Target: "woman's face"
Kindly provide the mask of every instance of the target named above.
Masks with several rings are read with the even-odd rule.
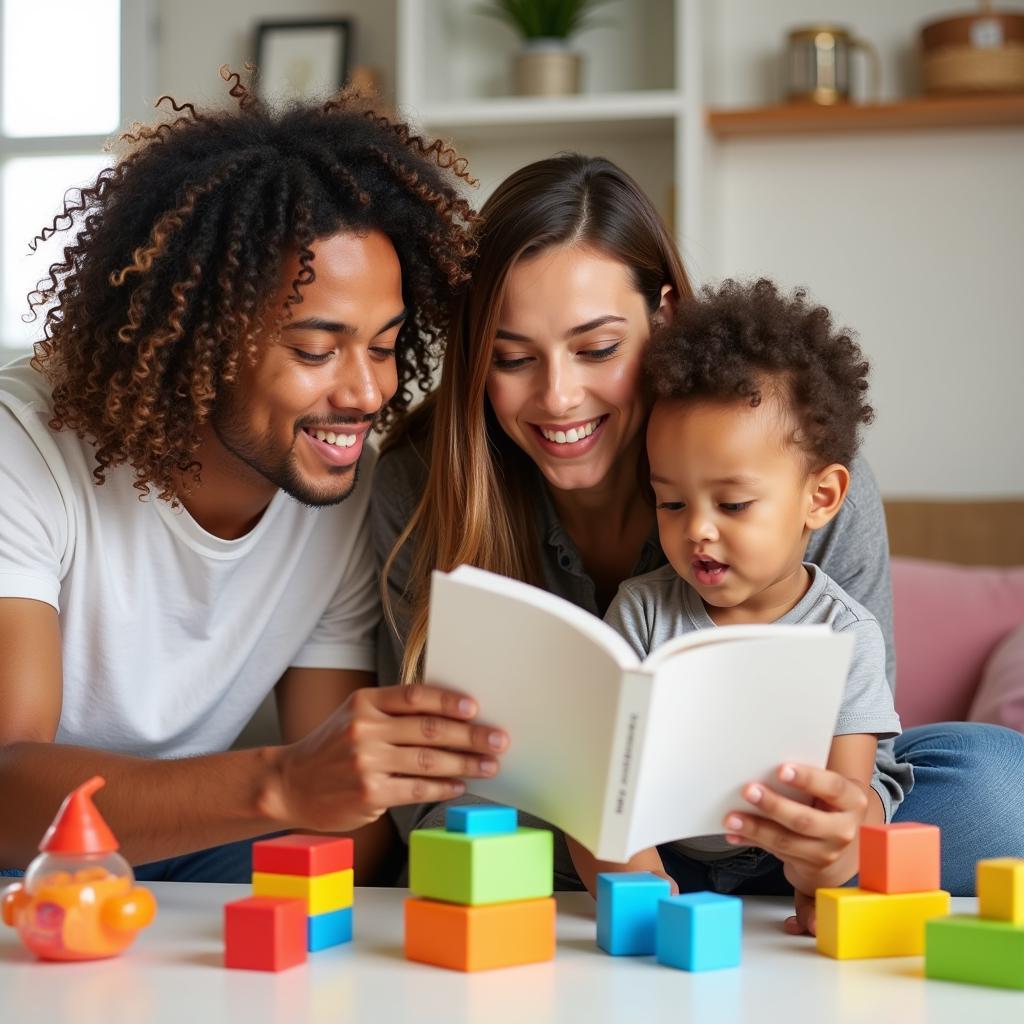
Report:
[[[636,289],[627,266],[591,248],[567,245],[550,247],[512,266],[499,319],[486,391],[501,427],[534,461],[552,487],[564,490],[586,489],[600,484],[640,431],[646,413],[639,386],[640,359],[650,332],[650,316],[643,297]]]

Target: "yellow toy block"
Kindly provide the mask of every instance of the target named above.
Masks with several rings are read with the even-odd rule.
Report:
[[[925,924],[928,920],[949,915],[950,909],[950,894],[942,890],[915,893],[885,894],[854,888],[821,888],[816,894],[817,947],[819,952],[837,959],[849,959],[922,955],[924,951]]]
[[[305,899],[307,914],[312,916],[331,912],[353,906],[353,869],[342,871],[315,876],[307,876],[257,872],[252,875],[253,894],[257,896],[289,897]]]
[[[999,858],[979,861],[977,865],[977,892],[979,903],[979,916],[984,919],[1004,921],[1014,924],[1024,924],[1024,858]]]

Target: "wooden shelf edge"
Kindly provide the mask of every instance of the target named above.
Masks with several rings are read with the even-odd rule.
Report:
[[[712,109],[707,112],[708,128],[718,138],[762,135],[843,133],[991,127],[1024,126],[1024,93],[999,95],[916,98],[885,104],[849,104],[830,107],[798,103],[734,110]]]
[[[424,123],[456,126],[553,124],[578,121],[663,120],[678,116],[685,110],[685,103],[680,94],[669,90],[605,94],[578,94],[573,96],[545,98],[531,97],[496,97],[471,101],[410,105]]]

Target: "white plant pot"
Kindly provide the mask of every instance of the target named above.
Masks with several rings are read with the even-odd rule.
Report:
[[[523,50],[514,59],[514,86],[516,94],[532,96],[561,96],[575,94],[580,91],[582,67],[582,56],[570,50],[566,42],[560,39],[537,39],[527,42]]]

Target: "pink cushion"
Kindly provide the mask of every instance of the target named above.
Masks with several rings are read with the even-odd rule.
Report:
[[[1005,569],[967,566],[895,557],[892,564],[897,670],[896,706],[904,728],[928,722],[966,719],[986,660],[1003,637],[1024,620],[1024,567]]]
[[[979,687],[969,713],[969,720],[994,723],[1024,732],[1024,624],[1014,630],[998,645],[986,664]]]

